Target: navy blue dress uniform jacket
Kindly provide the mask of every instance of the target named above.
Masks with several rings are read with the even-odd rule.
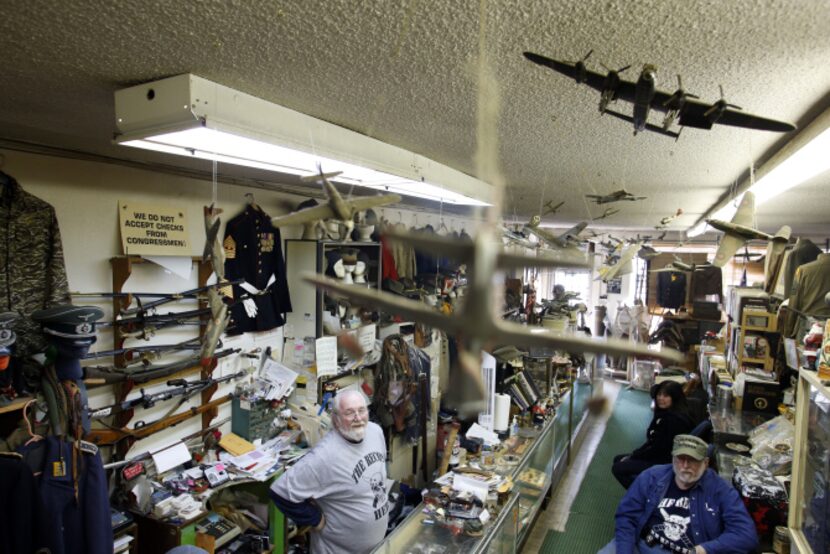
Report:
[[[226,278],[230,280],[243,279],[258,291],[268,291],[254,298],[258,312],[253,319],[247,315],[244,305],[240,301],[230,308],[231,318],[227,331],[228,336],[254,331],[264,331],[279,327],[285,323],[283,314],[291,311],[291,305],[282,250],[281,232],[271,224],[271,218],[257,206],[248,205],[242,213],[236,216],[227,223],[223,243],[226,257],[225,266]],[[233,290],[234,300],[247,293],[242,287],[234,285]],[[267,286],[273,275],[275,282]]]

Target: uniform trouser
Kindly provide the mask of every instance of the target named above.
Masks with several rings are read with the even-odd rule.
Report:
[[[639,474],[654,465],[654,462],[634,459],[624,459],[628,454],[615,456],[612,468],[612,472],[614,476],[625,489],[629,488]]]

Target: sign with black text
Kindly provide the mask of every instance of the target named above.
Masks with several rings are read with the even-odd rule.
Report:
[[[189,231],[187,227],[186,209],[179,207],[167,205],[145,204],[119,201],[119,220],[121,231],[122,248],[125,255],[150,255],[191,256],[191,251],[188,243]]]

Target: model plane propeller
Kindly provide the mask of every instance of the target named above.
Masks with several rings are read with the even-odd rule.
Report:
[[[648,197],[640,196],[636,196],[628,192],[624,188],[605,195],[586,194],[585,197],[594,201],[598,205],[623,201],[637,201],[646,199]]]
[[[386,194],[348,199],[344,199],[328,179],[340,173],[324,174],[321,169],[319,174],[308,178],[321,182],[327,195],[327,202],[316,206],[311,206],[289,214],[272,218],[271,222],[276,227],[280,227],[298,224],[302,224],[327,219],[337,219],[346,225],[349,235],[354,225],[354,215],[358,212],[371,208],[400,202],[403,198],[396,194]]]
[[[422,303],[385,292],[342,283],[316,274],[306,274],[303,279],[317,286],[356,302],[375,307],[385,312],[399,315],[445,331],[459,340],[459,370],[451,372],[450,401],[460,412],[468,415],[480,411],[483,407],[484,393],[481,376],[480,351],[498,344],[510,344],[519,348],[537,346],[558,349],[566,351],[653,356],[674,362],[683,359],[679,353],[672,351],[653,352],[644,345],[615,339],[600,341],[576,335],[561,334],[542,328],[532,329],[520,324],[502,320],[497,311],[504,303],[504,286],[495,279],[506,269],[530,267],[587,267],[587,262],[575,263],[564,263],[560,260],[507,254],[498,244],[498,230],[484,225],[473,240],[462,241],[436,236],[422,236],[405,233],[388,233],[388,238],[406,243],[416,249],[451,258],[468,264],[468,284],[462,303],[452,315],[446,315],[429,308]]]
[[[680,133],[668,130],[675,121],[682,127],[691,127],[709,130],[715,124],[778,132],[789,132],[795,130],[795,125],[743,112],[739,106],[725,102],[721,88],[721,99],[711,104],[697,100],[695,96],[683,90],[682,83],[678,78],[678,89],[672,94],[655,88],[656,69],[653,65],[645,64],[637,81],[633,82],[621,79],[617,75],[618,82],[607,75],[589,70],[585,67],[586,57],[575,63],[556,60],[530,52],[524,52],[524,56],[532,62],[574,79],[578,83],[585,84],[601,93],[600,111],[631,123],[634,128],[634,134],[646,130],[678,139]],[[634,105],[631,116],[607,109],[609,98],[627,101]],[[652,109],[667,114],[661,126],[648,123],[648,115]],[[613,80],[614,89],[608,89]]]

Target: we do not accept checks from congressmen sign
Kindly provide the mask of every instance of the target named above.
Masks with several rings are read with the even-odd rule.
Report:
[[[118,201],[122,247],[125,255],[154,255],[187,256],[191,254],[188,242],[189,232],[187,225],[186,210],[182,207],[166,205],[143,204]]]

